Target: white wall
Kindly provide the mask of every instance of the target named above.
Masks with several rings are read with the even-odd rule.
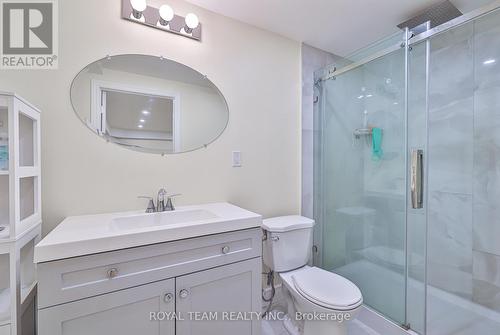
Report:
[[[315,48],[306,44],[302,44],[301,50],[302,74],[302,99],[301,106],[302,110],[301,114],[302,120],[302,143],[301,150],[302,154],[301,197],[301,214],[307,217],[314,218],[314,158],[315,153],[314,148],[314,139],[318,131],[314,126],[314,115],[318,113],[319,104],[314,103],[317,96],[318,100],[321,92],[314,86],[315,72],[320,70],[328,66],[335,66],[339,67],[347,61],[343,58],[320,49]],[[323,222],[317,222],[314,233],[314,243],[318,248],[318,252],[314,253],[313,258],[314,265],[322,265],[323,233]]]
[[[180,15],[192,11],[198,14],[203,25],[203,43],[198,42],[120,19],[121,1],[83,0],[60,1],[60,37],[59,70],[33,71],[0,71],[0,90],[15,91],[42,109],[42,159],[44,232],[51,231],[65,216],[145,208],[146,202],[136,199],[137,195],[151,195],[161,187],[184,194],[177,201],[178,205],[218,201],[229,201],[267,216],[300,212],[300,44],[284,38],[206,11],[179,0],[169,2]],[[107,54],[138,53],[160,55],[185,64],[207,75],[220,89],[227,99],[230,111],[229,126],[221,137],[206,149],[164,157],[136,152],[107,143],[87,129],[72,111],[69,93],[72,78],[85,66]],[[231,150],[242,150],[244,168],[231,168]],[[159,6],[161,1],[148,1]]]
[[[314,172],[313,168],[314,154],[314,102],[315,98],[320,93],[315,91],[314,86],[314,72],[330,65],[337,65],[344,61],[341,57],[313,47],[306,44],[302,44],[301,51],[302,75],[301,73],[302,83],[302,102],[301,106],[302,110],[301,114],[302,122],[302,181],[301,190],[302,194],[301,207],[301,214],[307,217],[313,218],[313,182]]]

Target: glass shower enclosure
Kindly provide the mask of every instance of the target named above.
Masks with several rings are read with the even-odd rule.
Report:
[[[496,3],[432,29],[419,27],[419,34],[408,31],[401,32],[348,58],[354,62],[340,69],[326,68],[316,73],[315,93],[318,97],[315,107],[315,162],[314,166],[315,218],[318,223],[315,233],[315,264],[348,278],[360,287],[366,305],[405,328],[409,328],[421,334],[442,335],[500,334],[500,9],[500,3]]]

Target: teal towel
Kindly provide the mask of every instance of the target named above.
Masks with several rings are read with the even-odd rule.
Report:
[[[372,128],[372,159],[377,161],[382,159],[383,154],[382,145],[382,129],[378,128]]]

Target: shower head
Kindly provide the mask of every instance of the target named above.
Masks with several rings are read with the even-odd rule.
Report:
[[[448,0],[433,5],[429,7],[412,18],[400,24],[397,26],[401,29],[409,28],[410,30],[416,27],[421,25],[426,22],[430,21],[430,28],[433,28],[451,20],[462,15],[462,13]]]

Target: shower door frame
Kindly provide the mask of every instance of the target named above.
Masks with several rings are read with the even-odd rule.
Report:
[[[500,8],[500,0],[497,0],[487,5],[467,13],[431,29],[409,38],[408,47],[428,40],[436,35],[443,33],[449,30],[468,23],[488,14]],[[361,60],[342,67],[338,69],[334,66],[326,68],[327,74],[317,79],[324,81],[330,79],[377,59],[385,56],[405,46],[400,44],[396,44],[373,54]]]
[[[320,81],[326,81],[334,78],[344,73],[390,54],[401,48],[405,48],[405,105],[404,109],[405,127],[405,160],[406,164],[405,183],[406,187],[405,196],[406,209],[404,250],[406,258],[405,271],[405,323],[399,326],[406,330],[412,329],[408,321],[408,281],[409,275],[408,256],[408,214],[411,207],[408,201],[409,195],[409,155],[411,148],[408,147],[408,114],[409,104],[408,100],[409,96],[409,68],[410,52],[413,46],[425,43],[425,74],[426,78],[425,85],[425,108],[426,112],[425,119],[425,125],[427,134],[426,139],[424,155],[424,169],[425,173],[423,182],[424,186],[424,198],[423,207],[425,210],[425,237],[428,238],[428,224],[429,222],[427,181],[429,168],[427,156],[429,138],[428,133],[429,125],[428,121],[429,105],[429,84],[430,42],[431,38],[476,20],[493,12],[500,9],[500,0],[497,0],[489,4],[458,17],[445,23],[414,36],[413,37],[407,28],[405,34],[405,40],[400,44],[396,44],[377,52],[359,61],[350,64],[338,69],[334,66],[324,68],[321,75],[315,76],[315,80]],[[423,335],[427,334],[427,292],[428,286],[427,269],[428,265],[427,252],[427,241],[426,239],[424,254],[425,263],[424,272],[424,308]],[[315,197],[314,206],[315,216],[319,216],[318,220],[323,221],[324,215],[324,209],[322,205],[318,206],[317,201]],[[314,141],[320,143],[322,151],[323,144],[321,140],[322,134],[322,129],[321,128]],[[315,167],[314,168],[315,173],[322,173],[323,167]],[[315,187],[322,187],[322,185],[318,185],[315,180]],[[321,189],[318,197],[322,196],[323,192]]]
[[[403,154],[405,175],[404,182],[405,187],[404,196],[405,209],[404,224],[404,230],[402,238],[404,245],[403,251],[405,256],[404,275],[404,291],[403,296],[405,308],[404,309],[404,321],[399,326],[406,330],[411,329],[407,322],[408,318],[407,311],[408,287],[407,244],[408,234],[407,230],[408,200],[408,186],[409,180],[407,172],[409,168],[408,141],[408,105],[409,57],[410,47],[408,41],[411,36],[408,28],[400,32],[402,37],[400,41],[357,62],[350,64],[338,69],[335,66],[326,68],[326,75],[318,75],[315,79],[315,83],[322,81],[328,81],[357,68],[371,62],[397,51],[404,50],[404,58],[403,63],[405,67],[403,76],[404,78],[404,92],[403,96],[404,102],[403,112],[404,142],[404,152]],[[316,220],[323,222],[325,215],[323,206],[318,206],[318,201],[314,201],[314,210]],[[324,143],[322,139],[323,133],[322,127],[316,135],[315,142],[320,144],[320,151],[324,153]],[[322,175],[324,170],[323,159],[321,159],[321,166],[315,166],[314,171]],[[319,184],[315,182],[315,186],[321,189],[319,197],[323,197],[324,191],[324,183]],[[322,243],[315,243],[313,255],[317,253],[319,248],[323,249]],[[322,254],[317,259],[316,265],[323,266]],[[324,116],[324,113],[315,113],[315,118],[319,115]],[[324,125],[324,119],[321,119],[318,123]],[[324,94],[320,94],[320,98],[324,98]],[[397,324],[395,320],[389,319],[393,322]],[[318,241],[317,236],[315,236],[315,241]],[[321,105],[324,105],[324,101],[321,101]]]

